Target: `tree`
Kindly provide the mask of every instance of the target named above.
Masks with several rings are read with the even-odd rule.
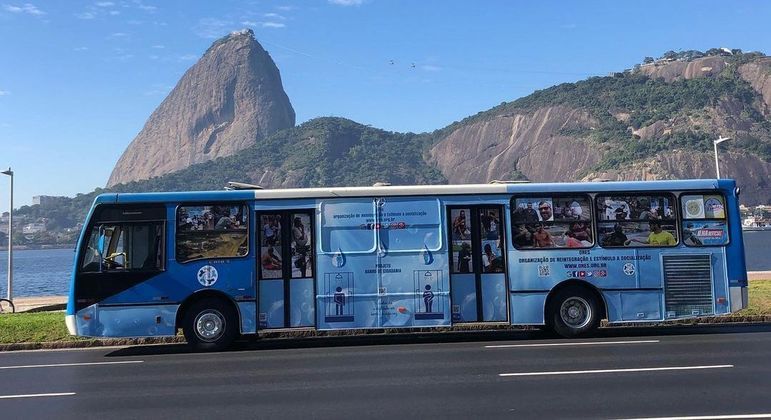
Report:
[[[649,56],[646,56],[643,61],[644,64],[650,64],[654,62],[654,58]]]

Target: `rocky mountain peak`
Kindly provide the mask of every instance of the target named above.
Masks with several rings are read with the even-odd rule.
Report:
[[[256,40],[253,31],[247,29],[234,32],[214,42],[197,63],[188,69],[172,91],[152,114],[141,131],[119,159],[110,177],[107,186],[150,178],[181,170],[193,164],[205,162],[220,157],[232,155],[277,131],[295,126],[295,113],[283,88],[279,71],[270,56]]]

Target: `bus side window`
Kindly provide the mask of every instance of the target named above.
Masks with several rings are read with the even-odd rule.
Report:
[[[100,225],[92,228],[81,266],[81,272],[120,271],[146,271],[163,270],[163,249],[162,245],[163,231],[163,224],[159,222],[152,222],[148,223],[135,223]]]
[[[102,252],[100,242],[101,235],[100,226],[96,226],[91,229],[89,239],[85,248],[81,266],[81,272],[96,272],[100,271],[100,265]]]
[[[177,211],[176,230],[176,258],[178,262],[183,263],[195,260],[211,258],[223,258],[242,257],[248,255],[248,240],[249,236],[248,207],[241,203],[222,203],[191,206],[180,206]]]
[[[512,202],[512,241],[516,249],[583,248],[591,248],[594,244],[589,196],[579,194],[561,195],[546,195],[513,197]]]
[[[683,243],[687,246],[715,246],[728,244],[729,240],[725,206],[725,199],[721,194],[685,194],[681,196],[682,232]]]
[[[645,194],[620,194],[598,195],[595,202],[596,218],[598,222],[598,234],[600,243],[604,248],[617,247],[662,246],[660,247],[675,246],[679,243],[678,238],[675,201],[674,195],[667,193],[647,193]]]

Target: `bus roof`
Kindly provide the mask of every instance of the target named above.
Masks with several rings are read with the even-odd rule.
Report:
[[[609,192],[614,191],[666,191],[689,190],[712,190],[718,188],[733,188],[736,181],[727,179],[699,179],[693,180],[595,182],[553,183],[507,183],[485,184],[431,185],[352,187],[272,189],[172,192],[138,193],[110,193],[102,194],[96,198],[96,203],[133,203],[174,201],[178,202],[193,201],[233,201],[270,199],[367,197],[398,196],[444,195],[546,193]]]

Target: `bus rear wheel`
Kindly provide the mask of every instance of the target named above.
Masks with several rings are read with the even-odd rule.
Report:
[[[234,341],[238,334],[237,321],[237,315],[230,304],[220,299],[206,298],[192,304],[186,312],[183,324],[183,333],[189,345],[196,351],[219,351],[225,349]]]
[[[598,328],[600,321],[600,311],[598,302],[594,294],[585,288],[579,287],[568,287],[557,292],[551,303],[549,318],[550,324],[555,332],[562,337],[569,338],[587,335]]]

